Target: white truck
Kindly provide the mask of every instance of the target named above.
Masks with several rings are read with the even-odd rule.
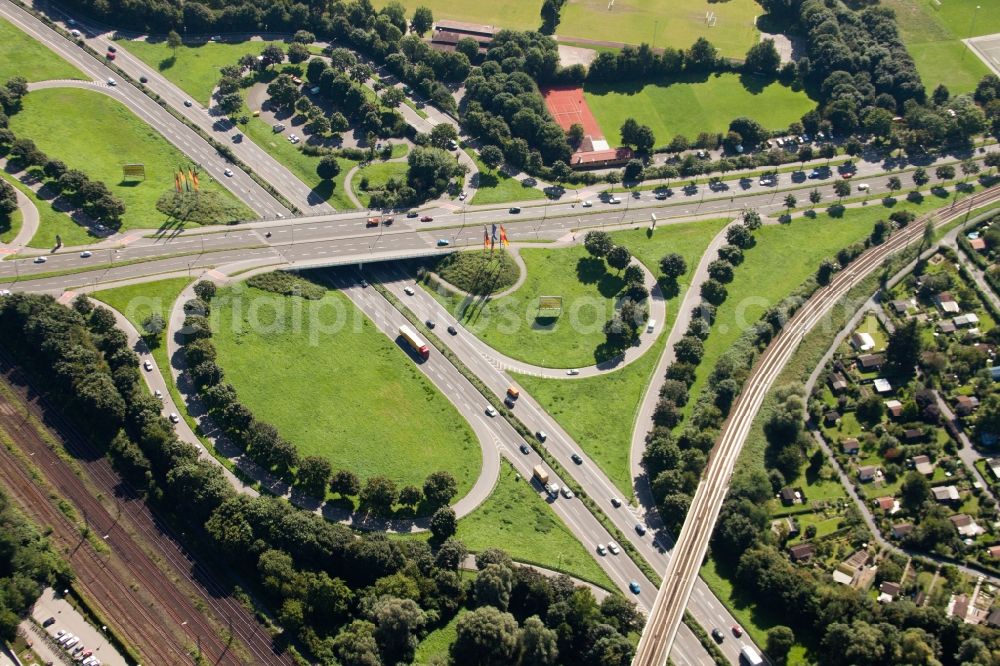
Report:
[[[740,652],[740,663],[749,666],[763,666],[764,662],[763,659],[757,651],[752,646],[742,645]]]

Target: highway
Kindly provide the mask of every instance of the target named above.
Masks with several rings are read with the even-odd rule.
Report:
[[[792,317],[764,352],[747,379],[743,390],[735,402],[712,453],[676,543],[674,553],[664,573],[663,582],[643,633],[633,662],[633,666],[664,666],[682,620],[683,610],[693,590],[700,565],[707,552],[711,535],[727,492],[733,470],[756,415],[768,391],[806,334],[819,323],[841,298],[860,281],[881,268],[886,258],[921,238],[926,220],[931,218],[938,227],[966,215],[972,208],[1000,200],[1000,186],[995,186],[956,205],[921,218],[898,231],[886,242],[867,251],[836,276],[828,286],[815,293]]]
[[[108,88],[105,92],[125,105],[142,120],[211,175],[262,218],[274,218],[278,215],[290,215],[288,210],[244,172],[228,162],[200,136],[141,91],[87,52],[22,9],[8,0],[1,0],[0,15],[30,36],[40,42],[98,84]],[[226,168],[232,168],[234,176],[229,178],[222,174]],[[117,86],[107,86],[108,78],[114,78]],[[128,160],[130,156],[122,156],[122,160]]]

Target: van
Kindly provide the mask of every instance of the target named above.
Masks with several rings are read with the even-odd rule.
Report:
[[[64,647],[68,650],[74,646],[80,641],[79,637],[73,637],[71,640],[67,641]]]
[[[865,183],[862,183],[858,184],[857,189],[860,191],[868,191],[870,187],[869,184]]]
[[[519,398],[519,390],[514,387],[509,387],[506,392],[507,395],[510,399],[515,400]]]
[[[653,333],[655,330],[656,324],[656,320],[652,319],[648,321],[647,326],[647,333]]]
[[[56,641],[60,645],[65,645],[75,636],[70,633],[66,633]]]
[[[740,651],[740,664],[747,666],[762,666],[764,662],[759,653],[751,647],[743,644]]]

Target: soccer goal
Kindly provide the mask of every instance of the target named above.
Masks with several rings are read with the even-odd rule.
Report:
[[[706,24],[710,27],[714,27],[716,24],[717,18],[713,10],[706,12],[705,20]]]
[[[539,296],[538,301],[538,316],[553,316],[558,317],[562,311],[562,296]]]

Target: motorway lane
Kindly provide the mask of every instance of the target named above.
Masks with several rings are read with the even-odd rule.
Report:
[[[669,649],[682,619],[679,609],[690,596],[699,567],[707,551],[711,534],[727,492],[733,470],[758,410],[770,388],[808,331],[821,321],[841,297],[869,274],[879,269],[887,257],[919,239],[923,233],[925,216],[892,235],[887,242],[866,252],[805,303],[770,344],[751,372],[744,389],[739,395],[716,443],[678,538],[673,557],[664,572],[664,584],[658,592],[653,611],[644,630],[634,662],[635,666],[661,666],[666,662]],[[960,217],[973,207],[1000,199],[1000,185],[976,195],[960,205],[933,215],[937,226]]]
[[[1,0],[0,15],[41,43],[95,81],[102,82],[114,77],[118,84],[109,93],[205,170],[261,217],[273,217],[279,214],[288,215],[289,211],[240,169],[233,168],[234,177],[228,178],[223,175],[224,169],[232,167],[204,139],[127,81],[120,80],[117,74],[72,42],[8,0]]]
[[[533,481],[532,487],[540,497],[546,500],[560,518],[573,532],[600,565],[628,598],[637,598],[628,589],[629,581],[640,581],[641,593],[636,600],[642,609],[647,609],[655,596],[651,591],[652,583],[646,579],[632,560],[626,554],[600,556],[595,552],[596,544],[612,540],[610,535],[583,504],[577,499],[549,499]],[[507,458],[525,479],[531,479],[533,466],[540,464],[548,468],[534,450],[528,455],[522,454],[518,447],[525,441],[504,418],[489,418],[485,416],[486,401],[459,371],[432,347],[429,361],[438,367],[430,370],[431,374],[441,372],[439,380],[447,381],[452,387],[449,398],[464,402],[465,406],[462,410],[468,420],[478,419],[489,428],[500,453]],[[361,288],[357,280],[344,271],[338,271],[331,282],[340,289],[371,319],[394,340],[393,332],[401,325],[409,324],[408,320],[375,290]],[[707,654],[691,631],[683,626],[671,657],[676,664],[700,664],[709,663]],[[564,481],[550,469],[551,482],[564,485]]]
[[[669,559],[670,537],[665,534],[657,535],[650,526],[645,536],[640,536],[635,529],[638,524],[645,524],[641,510],[634,509],[626,503],[616,510],[611,503],[611,497],[621,497],[621,493],[560,425],[539,406],[523,388],[518,387],[522,393],[513,411],[522,422],[533,431],[544,431],[549,435],[544,446],[563,466],[574,479],[603,510],[615,525],[633,544],[647,561],[658,571],[665,570]],[[398,266],[380,265],[373,271],[373,277],[389,290],[421,320],[433,319],[440,324],[447,322],[458,326],[459,334],[455,336],[444,334],[439,336],[449,347],[496,395],[497,402],[501,401],[508,386],[517,385],[487,358],[478,339],[450,317],[436,300],[419,287],[411,297],[402,289],[413,281]],[[738,623],[702,580],[698,578],[696,595],[691,598],[687,606],[697,621],[709,632],[716,627],[724,629]],[[738,660],[739,645],[730,639],[719,646],[734,663]],[[577,452],[583,459],[583,465],[574,464],[570,456]]]

